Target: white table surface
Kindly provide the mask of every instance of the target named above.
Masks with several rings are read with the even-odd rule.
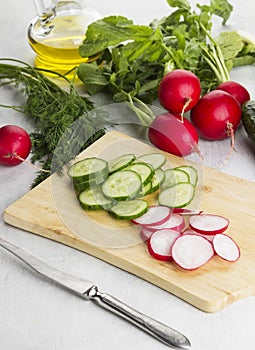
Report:
[[[84,253],[5,224],[2,215],[5,208],[28,191],[35,174],[30,166],[24,164],[12,168],[0,167],[0,214],[0,235],[34,253],[46,261],[69,272],[95,281],[101,290],[108,292],[144,312],[180,330],[190,338],[193,350],[246,350],[254,349],[255,339],[255,298],[251,297],[232,304],[220,312],[209,314],[199,310],[165,291],[130,274]],[[102,309],[44,281],[4,250],[0,248],[0,349],[5,350],[90,350],[109,349],[113,350],[142,349],[153,350],[166,349],[166,346],[118,317]],[[32,0],[1,0],[0,23],[0,57],[14,57],[33,63],[34,54],[27,43],[26,34],[27,25],[35,13]],[[102,15],[121,14],[133,19],[137,23],[147,24],[156,17],[161,17],[168,13],[168,4],[163,0],[157,1],[147,0],[111,1],[87,0],[87,4],[100,10]],[[236,146],[238,150],[221,171],[255,182],[255,147],[247,138],[241,127],[236,135]],[[234,11],[226,29],[240,29],[255,35],[255,2],[251,0],[232,0]],[[229,140],[215,143],[204,142],[201,145],[208,166],[216,167],[224,157],[229,146]],[[14,111],[0,108],[0,125],[9,124],[17,124],[30,131],[32,127],[28,119]],[[254,99],[255,97],[255,67],[236,69],[232,74],[233,78],[246,85]],[[15,100],[15,96],[5,95],[1,90],[0,101]],[[214,25],[221,31],[220,21]]]

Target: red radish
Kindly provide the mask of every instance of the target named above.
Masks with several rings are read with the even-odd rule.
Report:
[[[170,216],[172,212],[171,208],[164,206],[156,205],[158,206],[150,206],[146,213],[141,216],[137,218],[132,220],[133,223],[143,226],[161,225],[162,224],[169,219]]]
[[[216,235],[215,235],[212,242],[213,242],[213,246],[216,254],[223,259],[232,262],[234,262],[238,260],[240,256],[240,249],[237,244],[232,238],[225,234],[218,234]]]
[[[171,248],[174,241],[178,238],[180,234],[177,231],[173,230],[164,229],[164,230],[155,231],[150,237],[148,244],[148,250],[151,255],[155,258],[159,260],[166,261],[168,261],[172,260],[171,252]]]
[[[159,225],[155,225],[151,226],[152,225],[146,225],[145,228],[149,231],[154,232],[158,230],[165,229],[170,229],[181,232],[182,230],[185,226],[185,222],[182,216],[178,214],[171,214],[171,215],[168,219],[168,220],[163,223]]]
[[[211,242],[202,236],[198,234],[185,234],[180,236],[173,242],[171,252],[172,258],[178,266],[184,269],[189,270],[194,270],[202,266],[208,262],[214,255],[214,250]]]
[[[162,150],[178,156],[184,157],[192,153],[197,148],[198,140],[198,134],[194,126],[184,117],[183,122],[171,113],[164,113],[157,116],[152,122],[149,128],[148,135],[150,142],[157,147]]]
[[[28,156],[30,152],[31,148],[31,141],[28,133],[22,128],[18,126],[12,125],[6,125],[0,128],[0,164],[7,166],[14,166],[19,164],[23,162]]]
[[[248,91],[244,86],[237,82],[231,81],[227,81],[222,83],[216,87],[216,90],[221,90],[226,92],[233,96],[239,103],[241,105],[245,102],[249,100],[250,100],[250,95]]]
[[[188,111],[194,107],[200,98],[201,90],[200,80],[198,78],[195,74],[189,71],[182,69],[176,69],[166,74],[161,81],[159,85],[158,93],[158,97],[161,104],[164,108],[171,112],[180,113],[183,115],[184,112]]]
[[[206,94],[201,98],[197,104],[191,111],[191,120],[197,129],[201,137],[210,140],[220,140],[231,136],[232,137],[238,126],[241,120],[241,107],[237,100],[227,92],[218,90],[214,90]]]
[[[229,224],[229,220],[223,216],[211,214],[197,214],[199,215],[194,215],[189,218],[189,222],[191,229],[192,229],[199,233],[207,235],[213,235],[224,232],[227,228]]]

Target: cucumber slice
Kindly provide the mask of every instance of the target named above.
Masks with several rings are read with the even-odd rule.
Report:
[[[151,188],[150,193],[156,192],[160,187],[160,186],[164,180],[164,175],[165,177],[164,171],[160,168],[155,170],[155,173],[151,181]]]
[[[102,190],[101,186],[93,186],[89,188],[88,188],[80,193],[79,198],[79,202],[82,208],[87,210],[91,210],[108,209],[113,205],[113,201],[105,197],[102,191]]]
[[[143,197],[151,193],[152,183],[151,182],[147,183],[145,186],[144,184],[141,190],[137,195],[136,197]]]
[[[157,169],[163,166],[166,161],[166,157],[161,153],[151,153],[149,154],[145,154],[138,157],[137,160],[140,161],[147,163],[153,167],[155,169]]]
[[[89,188],[91,184],[89,181],[85,181],[87,182],[77,183],[73,182],[73,186],[74,190],[80,192],[85,190]],[[95,183],[94,185],[96,185]]]
[[[165,173],[163,169],[159,168],[155,170],[155,175],[157,179],[157,180],[159,183],[159,185],[162,185],[164,181],[165,177]]]
[[[144,185],[145,185],[150,182],[154,174],[154,172],[153,168],[149,165],[145,163],[141,162],[142,163],[138,162],[127,167],[128,170],[131,170],[135,172],[141,177],[142,183]]]
[[[174,208],[181,208],[186,206],[191,202],[194,197],[195,191],[195,186],[194,186],[190,183],[177,183],[177,184],[162,190],[159,195],[158,198],[158,203],[161,205],[168,206]]]
[[[148,202],[144,200],[138,199],[134,199],[132,200],[123,202],[119,202],[110,208],[109,212],[110,214],[119,219],[129,220],[137,218],[143,215],[148,209]]]
[[[97,178],[101,179],[101,177],[106,178],[108,174],[108,163],[104,160],[100,158],[94,157],[90,157],[92,158],[86,158],[82,160],[77,162],[70,167],[68,171],[68,175],[71,177],[74,182],[80,182],[80,183],[92,180]]]
[[[172,168],[174,169],[169,169],[165,170],[165,178],[163,183],[162,184],[162,188],[166,188],[176,184],[176,183],[183,182],[190,182],[190,179],[188,173],[182,170],[177,168]]]
[[[108,176],[105,182],[103,183],[102,188],[103,193],[107,198],[114,199],[119,201],[123,200],[132,199],[140,192],[142,188],[142,184],[141,177],[135,172],[131,170],[124,170],[115,172]]]
[[[185,172],[189,175],[189,181],[192,185],[196,186],[198,179],[198,174],[196,169],[192,166],[184,165],[186,166],[179,166],[174,169],[178,169],[181,170]]]
[[[106,174],[102,176],[98,176],[94,178],[93,178],[90,180],[84,181],[82,182],[76,179],[73,179],[73,184],[74,190],[78,191],[82,191],[90,187],[90,186],[94,186],[102,184],[106,179],[107,178],[107,174]]]
[[[116,171],[123,169],[132,163],[135,159],[136,158],[134,154],[127,154],[120,156],[109,161],[108,164],[109,172],[110,174]]]

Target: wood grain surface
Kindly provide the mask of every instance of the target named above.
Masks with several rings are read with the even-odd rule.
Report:
[[[229,263],[215,256],[203,267],[194,271],[186,271],[179,268],[173,263],[160,262],[154,259],[148,254],[146,244],[141,240],[138,228],[127,222],[111,218],[108,213],[100,211],[87,213],[80,208],[67,175],[61,177],[53,175],[42,183],[9,206],[4,213],[4,220],[9,224],[83,251],[148,281],[179,297],[189,303],[206,312],[215,312],[240,299],[253,295],[255,290],[255,241],[254,237],[255,209],[255,184],[251,182],[234,177],[204,166],[200,161],[195,164],[199,173],[199,179],[196,195],[191,207],[210,213],[219,214],[225,216],[231,221],[227,233],[233,237],[239,245],[241,250],[241,257],[236,263]],[[133,152],[137,155],[152,152],[160,152],[145,143],[118,132],[114,131],[108,133],[83,152],[77,159],[83,158],[87,156],[99,156],[107,159],[111,159],[120,154]],[[167,154],[167,167],[189,163],[189,161]],[[147,198],[152,204],[156,199],[151,196]]]

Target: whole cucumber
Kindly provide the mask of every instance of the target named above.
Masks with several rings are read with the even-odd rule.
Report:
[[[255,101],[253,100],[248,100],[250,101],[245,102],[242,107],[242,121],[246,132],[249,138],[255,142]]]

